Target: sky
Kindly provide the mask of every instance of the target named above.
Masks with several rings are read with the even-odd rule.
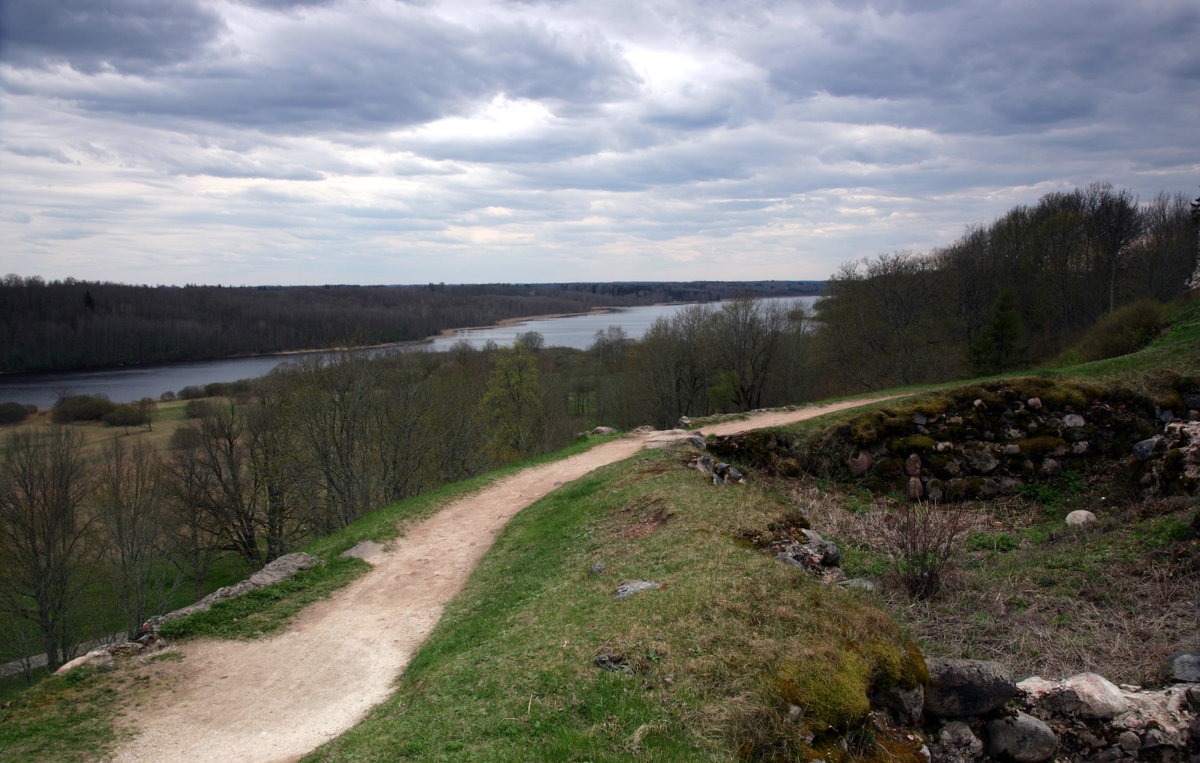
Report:
[[[899,250],[926,252],[1045,194],[1107,181],[1147,200],[1161,191],[1195,197],[1200,180],[1200,4],[1193,0],[848,0],[842,1],[628,0],[0,0],[0,274],[156,284],[486,283],[559,281],[825,279],[846,261]]]

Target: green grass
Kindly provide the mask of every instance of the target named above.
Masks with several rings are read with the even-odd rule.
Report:
[[[96,759],[117,739],[112,721],[121,699],[129,697],[130,691],[123,691],[128,680],[90,668],[82,668],[62,676],[52,676],[33,687],[0,710],[0,758],[7,760],[83,761]]]
[[[740,526],[764,526],[787,511],[787,499],[765,486],[742,485],[717,488],[669,454],[654,454],[606,467],[567,485],[514,517],[410,665],[395,696],[376,709],[365,722],[312,755],[312,760],[529,760],[532,749],[544,760],[727,760],[744,750],[805,749],[804,732],[814,730],[818,744],[830,743],[862,720],[870,678],[901,680],[911,672],[902,635],[865,595],[820,586],[793,569],[733,541]],[[617,585],[631,580],[653,580],[667,586],[619,601],[611,596]],[[630,672],[601,671],[594,659],[605,652],[620,655]],[[790,702],[805,706],[804,722],[787,730],[784,720]],[[589,573],[594,563],[608,565],[602,575]]]

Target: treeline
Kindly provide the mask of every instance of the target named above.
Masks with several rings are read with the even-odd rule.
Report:
[[[829,281],[825,298],[819,301],[814,360],[822,364],[823,380],[818,393],[859,391],[1000,372],[1055,358],[1106,314],[1112,331],[1153,315],[1143,301],[1164,303],[1180,296],[1197,262],[1196,206],[1181,195],[1161,194],[1141,205],[1130,192],[1095,183],[1083,189],[1045,195],[1033,206],[1018,206],[989,225],[973,226],[956,242],[925,255],[902,252],[869,258],[843,266]]]
[[[809,281],[568,284],[277,287],[141,286],[73,280],[53,281],[9,275],[0,280],[0,372],[58,370],[204,359],[241,355],[418,340],[449,328],[486,325],[508,318],[588,311],[594,307],[640,305],[674,301],[708,301],[740,296],[775,296],[819,293],[822,283]]]

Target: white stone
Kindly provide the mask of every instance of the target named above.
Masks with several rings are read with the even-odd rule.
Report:
[[[1073,691],[1080,701],[1079,715],[1084,718],[1105,719],[1114,717],[1129,710],[1131,705],[1122,694],[1119,688],[1103,677],[1094,673],[1082,673],[1066,679],[1065,685]]]
[[[1066,524],[1073,526],[1081,526],[1091,524],[1096,522],[1097,518],[1095,514],[1089,511],[1080,509],[1081,510],[1075,510],[1069,513],[1066,518]]]

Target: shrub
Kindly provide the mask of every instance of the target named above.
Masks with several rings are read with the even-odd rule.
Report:
[[[54,408],[51,415],[52,419],[55,423],[70,423],[76,421],[99,421],[117,406],[103,396],[76,395],[61,400]]]
[[[185,416],[189,418],[201,418],[208,414],[212,409],[211,405],[208,401],[200,399],[189,399],[186,403],[184,408]]]
[[[102,421],[109,426],[121,426],[125,427],[146,425],[150,422],[150,416],[148,411],[136,405],[122,404],[115,406],[102,416]]]
[[[966,518],[963,512],[944,510],[930,505],[915,505],[903,507],[881,518],[881,540],[891,558],[893,571],[891,576],[910,596],[927,600],[936,596],[955,567],[959,556],[962,537],[966,531]]]
[[[0,425],[16,424],[24,420],[29,413],[26,406],[16,402],[5,402],[0,404]]]
[[[1141,300],[1124,306],[1102,316],[1067,354],[1070,360],[1089,362],[1129,354],[1143,348],[1156,338],[1164,324],[1163,318],[1164,310],[1163,305],[1152,300]]]

